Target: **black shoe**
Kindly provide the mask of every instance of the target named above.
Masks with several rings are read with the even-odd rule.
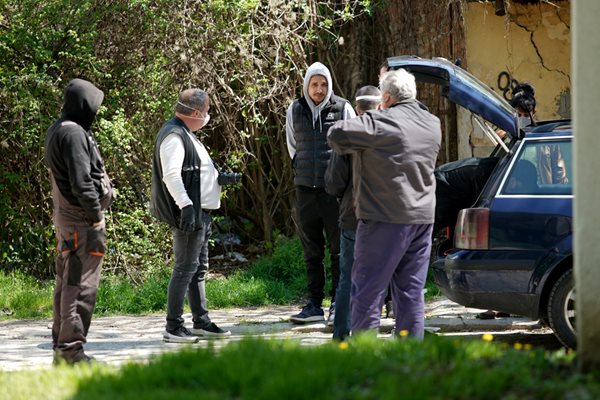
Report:
[[[163,339],[165,342],[176,343],[196,343],[199,339],[195,336],[189,330],[183,326],[181,326],[173,330],[166,330],[163,335]]]
[[[386,318],[394,318],[393,303],[392,301],[387,301],[385,304],[385,310]]]
[[[210,324],[204,327],[200,328],[193,328],[191,331],[192,334],[197,336],[217,338],[226,337],[231,335],[231,332],[219,328],[216,324],[211,322]]]
[[[290,316],[290,321],[297,324],[302,324],[308,322],[316,322],[325,320],[324,316],[324,312],[322,308],[315,305],[310,301],[306,306],[303,307],[301,313]]]
[[[53,359],[53,365],[55,366],[63,364],[72,365],[80,363],[87,363],[94,362],[95,358],[87,355],[82,350],[74,356],[69,358],[66,358],[63,353],[59,350],[54,350]]]

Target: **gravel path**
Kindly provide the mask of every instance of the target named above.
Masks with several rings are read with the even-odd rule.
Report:
[[[164,313],[140,316],[97,317],[93,319],[85,348],[87,353],[101,362],[117,365],[133,361],[143,362],[158,354],[179,349],[185,345],[162,342],[162,335],[164,328]],[[254,337],[277,338],[295,340],[307,345],[317,345],[331,340],[331,328],[326,327],[324,323],[304,325],[295,325],[289,322],[289,316],[299,311],[299,306],[272,306],[263,307],[215,310],[210,312],[211,319],[220,326],[231,330],[232,334],[230,338],[218,340],[202,340],[190,346],[206,346],[210,344],[218,348],[230,342],[250,336]],[[51,320],[0,320],[0,371],[6,371],[50,367],[52,361]],[[474,335],[483,332],[495,332],[506,335],[521,332],[548,336],[548,331],[541,328],[540,323],[521,318],[506,318],[491,320],[479,320],[474,317],[481,310],[465,308],[443,298],[428,302],[426,309],[426,328],[439,334],[456,335]],[[382,319],[380,334],[382,338],[390,337],[394,322],[392,319]],[[183,316],[190,325],[191,313]]]

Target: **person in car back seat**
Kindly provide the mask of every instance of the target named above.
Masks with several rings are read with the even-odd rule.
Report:
[[[538,188],[538,174],[535,165],[530,161],[523,159],[519,160],[510,177],[505,192],[507,194],[524,194],[535,193]],[[500,311],[488,310],[477,315],[478,319],[493,319],[499,317],[509,317],[511,314]]]
[[[530,161],[521,158],[518,162],[508,182],[506,192],[508,194],[525,194],[536,193],[538,188],[538,173],[534,164]]]

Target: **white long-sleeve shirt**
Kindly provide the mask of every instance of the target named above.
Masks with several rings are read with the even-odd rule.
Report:
[[[162,142],[160,148],[160,156],[163,173],[163,181],[178,207],[182,209],[187,206],[193,204],[192,200],[188,196],[184,186],[181,173],[185,154],[184,142],[178,134],[170,134]],[[200,141],[190,132],[186,130],[186,132],[192,140],[196,151],[200,157],[201,163],[200,175],[201,179],[201,209],[218,209],[220,206],[220,194],[221,188],[217,181],[218,173],[206,149]]]

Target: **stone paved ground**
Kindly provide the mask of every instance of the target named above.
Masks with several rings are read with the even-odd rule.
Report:
[[[97,317],[93,319],[86,346],[86,352],[102,362],[118,365],[132,361],[145,361],[154,355],[179,349],[184,345],[162,342],[165,314],[140,316]],[[283,338],[297,341],[307,345],[317,345],[331,340],[331,329],[320,323],[299,326],[289,323],[289,316],[300,311],[298,306],[272,306],[268,307],[217,310],[211,311],[211,319],[220,326],[231,330],[232,337],[221,340],[202,340],[191,346],[204,346],[213,345],[217,348],[233,341],[248,337]],[[491,320],[481,320],[474,318],[480,310],[466,308],[443,298],[428,302],[426,309],[426,328],[438,334],[449,335],[477,335],[483,332],[491,332],[500,335],[518,335],[524,332],[530,335],[540,335],[542,341],[548,341],[549,330],[542,328],[538,322],[520,318],[506,318]],[[50,320],[0,320],[0,371],[50,367],[52,359]],[[393,319],[382,319],[379,337],[390,338],[393,325]],[[191,321],[191,314],[184,316],[187,322]]]

